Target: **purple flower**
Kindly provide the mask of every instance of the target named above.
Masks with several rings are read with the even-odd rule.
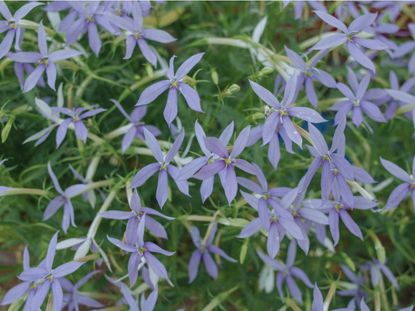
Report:
[[[132,14],[134,18],[113,16],[111,18],[115,24],[126,31],[126,53],[124,59],[129,59],[131,57],[136,45],[138,46],[146,60],[154,66],[157,64],[157,55],[148,44],[146,40],[150,40],[162,43],[170,43],[176,40],[176,39],[166,32],[158,29],[145,29],[143,25],[143,18],[141,9],[136,3],[133,7]]]
[[[101,6],[100,1],[91,1],[85,2],[70,1],[68,2],[76,12],[78,16],[77,20],[73,19],[68,28],[65,28],[67,44],[69,45],[75,42],[79,36],[87,32],[88,36],[89,46],[97,56],[100,51],[102,44],[98,31],[98,25],[103,27],[103,28],[111,33],[115,33],[117,32],[110,22],[111,18],[103,6]]]
[[[89,307],[96,308],[100,308],[105,306],[90,297],[84,295],[77,290],[81,287],[95,275],[99,272],[98,271],[94,271],[89,273],[78,281],[75,285],[72,282],[65,278],[60,279],[61,286],[67,293],[63,297],[64,305],[63,303],[63,308],[67,307],[67,311],[79,311],[79,305],[83,305]]]
[[[170,63],[167,75],[168,80],[159,81],[148,87],[141,93],[136,106],[148,105],[152,102],[164,92],[169,89],[166,105],[163,114],[167,123],[170,125],[177,115],[178,97],[178,91],[184,96],[186,102],[190,109],[198,112],[202,112],[202,109],[200,105],[200,99],[197,91],[184,82],[183,81],[185,77],[196,64],[200,61],[204,54],[205,53],[198,53],[187,59],[178,69],[174,74],[174,56],[170,59]]]
[[[259,217],[254,219],[246,225],[239,235],[240,238],[246,238],[251,236],[261,230],[261,228],[265,229],[268,234],[267,241],[267,254],[273,258],[278,254],[280,248],[280,244],[287,233],[295,239],[303,240],[305,237],[301,228],[296,223],[292,215],[288,210],[289,206],[291,206],[296,198],[296,188],[294,191],[290,191],[285,194],[282,199],[277,201],[273,200],[268,201],[271,206],[270,209],[267,205],[251,205],[256,203],[251,201],[247,201],[255,210],[258,206],[258,211]]]
[[[312,49],[317,50],[323,50],[333,48],[346,43],[346,48],[357,63],[368,69],[374,74],[376,70],[374,63],[365,54],[362,48],[365,48],[375,50],[382,50],[387,49],[387,46],[381,41],[377,39],[369,39],[361,37],[361,33],[367,30],[375,21],[378,15],[369,13],[359,16],[347,27],[342,21],[322,11],[315,11],[316,15],[326,23],[340,31],[341,32],[334,32],[320,40]]]
[[[176,138],[171,148],[167,154],[163,154],[157,141],[151,132],[146,129],[144,129],[145,142],[155,158],[157,162],[149,164],[142,168],[134,177],[131,183],[131,188],[136,188],[141,186],[153,175],[158,172],[158,181],[156,194],[156,198],[159,205],[162,208],[167,200],[168,192],[168,174],[174,180],[180,191],[186,195],[189,195],[188,190],[188,184],[186,180],[179,180],[179,172],[178,168],[171,164],[175,156],[178,152],[183,142],[184,136],[183,132]]]
[[[242,170],[250,174],[256,174],[255,166],[244,160],[236,158],[242,153],[246,146],[249,138],[250,127],[249,126],[243,129],[236,139],[230,153],[224,142],[229,141],[226,136],[231,137],[233,132],[233,125],[228,127],[229,131],[225,130],[222,134],[227,133],[221,138],[211,137],[205,138],[205,144],[207,149],[214,155],[208,163],[199,170],[194,176],[196,179],[204,180],[213,177],[218,174],[229,205],[237,194],[238,186],[235,168]]]
[[[166,216],[160,213],[153,209],[146,207],[142,207],[140,202],[140,198],[136,190],[134,191],[129,204],[131,210],[130,212],[122,211],[117,211],[113,210],[100,213],[101,217],[111,219],[126,220],[128,219],[125,238],[127,244],[131,244],[135,242],[137,238],[137,232],[140,222],[145,221],[145,227],[155,236],[160,238],[167,239],[167,233],[162,225],[158,221],[154,220],[151,216],[158,216],[170,220],[174,219],[174,218]]]
[[[415,174],[415,155],[413,159],[412,173],[411,175],[407,173],[397,165],[387,160],[381,158],[381,162],[385,169],[394,176],[400,180],[404,182],[395,188],[390,195],[386,204],[385,210],[389,210],[394,208],[398,206],[403,199],[409,194],[411,195],[413,203],[413,207],[415,210],[415,182],[414,178]]]
[[[266,120],[262,128],[262,137],[264,145],[269,144],[268,157],[272,166],[277,167],[280,158],[279,135],[284,140],[287,150],[292,152],[291,145],[291,141],[301,146],[302,142],[301,136],[291,121],[291,117],[296,117],[300,119],[314,123],[326,122],[315,110],[310,108],[293,106],[297,96],[297,86],[298,80],[297,75],[293,75],[287,82],[284,93],[284,96],[281,102],[269,91],[255,82],[250,81],[251,86],[256,95],[262,99],[267,105],[265,111]]]
[[[191,237],[194,244],[197,248],[192,254],[188,266],[189,279],[189,283],[193,282],[197,276],[200,262],[203,260],[204,265],[209,275],[214,279],[216,279],[218,275],[218,268],[210,253],[218,255],[228,261],[235,263],[236,260],[227,255],[223,250],[216,246],[212,244],[217,230],[217,224],[214,224],[209,234],[205,239],[201,239],[199,230],[193,226],[191,229]]]
[[[324,303],[322,294],[320,290],[317,285],[317,284],[314,285],[313,294],[313,300],[312,304],[311,309],[310,311],[324,311]]]
[[[339,220],[341,220],[348,230],[350,232],[357,237],[363,240],[363,236],[361,231],[359,227],[356,223],[348,213],[356,209],[363,210],[367,210],[372,209],[377,206],[377,203],[363,197],[357,196],[353,198],[354,205],[351,205],[341,200],[337,196],[334,201],[328,201],[322,202],[320,210],[328,213],[329,221],[329,225],[330,231],[334,242],[334,246],[338,244],[340,235],[339,226]]]
[[[47,220],[53,216],[58,210],[63,205],[63,211],[62,228],[66,234],[70,223],[75,227],[75,219],[74,212],[71,200],[74,197],[86,191],[89,186],[82,184],[78,184],[68,187],[64,192],[61,188],[56,176],[53,171],[51,167],[50,163],[48,163],[48,171],[54,185],[55,190],[61,195],[54,198],[48,205],[45,211],[43,216],[43,220]]]
[[[216,159],[216,155],[207,148],[205,141],[206,135],[203,129],[197,121],[195,123],[195,135],[201,149],[204,155],[198,158],[194,159],[180,170],[180,179],[187,180],[203,167],[211,163]],[[203,202],[212,194],[214,182],[214,176],[211,176],[202,180],[200,191],[201,197]],[[222,132],[219,138],[224,145],[228,145],[234,130],[234,124],[232,121]]]
[[[340,296],[349,296],[353,297],[349,304],[350,307],[352,307],[356,304],[358,304],[361,300],[367,296],[367,295],[364,288],[365,286],[365,280],[363,276],[359,274],[357,274],[350,270],[347,266],[341,264],[341,268],[344,273],[351,282],[352,287],[349,289],[337,291]]]
[[[355,180],[367,183],[374,183],[373,178],[364,170],[350,164],[345,158],[345,137],[344,133],[345,123],[344,119],[337,127],[334,135],[331,148],[329,149],[323,135],[311,124],[308,125],[309,131],[313,146],[309,146],[309,150],[315,158],[311,164],[304,177],[304,188],[306,188],[317,171],[320,167],[322,168],[321,183],[321,194],[323,200],[327,200],[331,192],[336,196],[341,198],[350,205],[353,205],[353,195],[347,183],[348,180]]]
[[[301,56],[286,47],[285,46],[285,51],[293,66],[299,71],[298,78],[297,87],[299,88],[305,86],[305,91],[308,99],[311,104],[315,107],[317,107],[318,99],[314,88],[313,81],[318,81],[327,87],[332,88],[336,87],[336,82],[330,74],[323,70],[315,68],[315,66],[320,59],[325,55],[325,53],[321,53],[313,58],[307,63],[303,60]]]
[[[141,120],[145,115],[147,111],[147,106],[140,107],[136,107],[130,115],[127,114],[119,102],[115,100],[111,100],[117,107],[124,116],[130,123],[130,127],[124,136],[122,142],[122,152],[124,153],[129,147],[132,143],[135,137],[143,141],[145,140],[144,133],[144,128],[149,131],[156,137],[160,134],[160,130],[154,126],[150,125],[145,125]]]
[[[29,76],[35,69],[36,68],[31,65],[32,64],[25,63],[21,63],[15,62],[14,65],[15,74],[18,80],[21,90],[24,90],[25,81],[24,77],[26,72]],[[45,87],[46,85],[44,80],[42,76],[41,76],[37,82],[37,86],[41,87]]]
[[[24,282],[14,287],[7,292],[2,302],[2,305],[10,304],[16,301],[27,293],[25,310],[40,310],[41,306],[48,295],[50,289],[52,289],[53,303],[53,311],[58,311],[62,309],[63,303],[63,293],[60,279],[72,273],[84,264],[84,263],[72,261],[61,265],[56,268],[52,268],[56,251],[58,232],[52,238],[49,244],[46,257],[38,267],[29,267],[29,255],[27,251],[25,252],[24,259],[24,271],[17,277]]]
[[[287,285],[290,293],[295,300],[301,304],[302,302],[302,295],[300,290],[295,280],[296,279],[300,279],[308,288],[314,288],[308,277],[303,270],[295,266],[294,265],[296,254],[296,249],[297,245],[295,241],[291,241],[289,246],[286,260],[285,264],[266,255],[259,251],[257,253],[262,260],[274,270],[277,271],[276,278],[276,286],[280,297],[284,297],[282,287],[285,281]]]
[[[128,305],[130,311],[140,311],[138,303],[132,292],[127,285],[120,281],[116,281],[109,278],[108,279],[110,282],[119,288],[123,298],[121,301],[122,304]],[[153,289],[146,299],[143,292],[140,302],[141,311],[153,311],[158,297],[158,293],[157,289]]]
[[[392,272],[390,270],[385,264],[376,259],[373,259],[373,260],[363,265],[362,270],[365,271],[370,271],[371,281],[373,287],[379,286],[381,282],[381,274],[383,273],[387,279],[388,279],[395,289],[399,289],[398,283]]]
[[[55,84],[57,73],[55,62],[81,55],[81,52],[70,49],[66,49],[50,52],[48,50],[45,30],[42,23],[40,23],[38,31],[38,44],[39,52],[19,52],[10,54],[9,58],[18,63],[34,63],[39,65],[30,73],[24,84],[24,92],[27,92],[34,88],[40,79],[43,73],[46,72],[48,85],[55,91]]]
[[[283,2],[285,7],[286,6],[291,2],[293,3],[294,7],[295,15],[295,19],[299,20],[302,16],[303,10],[304,10],[304,6],[307,4],[312,8],[316,10],[322,11],[326,11],[324,4],[318,1],[310,0],[302,1],[298,1],[284,0]]]
[[[65,139],[68,128],[71,124],[74,126],[75,136],[79,139],[84,143],[86,143],[88,132],[87,128],[82,120],[89,118],[106,110],[102,108],[100,108],[89,110],[87,108],[79,107],[73,109],[61,107],[52,107],[52,111],[56,113],[61,113],[69,117],[63,120],[60,124],[57,130],[56,137],[56,141],[57,149]]]
[[[20,45],[23,35],[24,30],[20,21],[36,7],[43,4],[39,2],[33,2],[26,4],[22,6],[12,15],[4,1],[0,1],[0,13],[5,20],[0,20],[0,33],[6,32],[6,33],[0,45],[0,59],[4,57],[10,51],[14,38],[15,40],[15,49],[20,51]]]
[[[412,95],[407,92],[403,91],[402,89],[400,90],[389,89],[385,91],[394,99],[394,100],[404,104],[406,104],[402,106],[409,109],[409,110],[406,114],[410,119],[411,117],[414,125],[415,127],[415,109],[412,108],[415,101],[415,96]],[[409,86],[414,82],[410,79],[406,81],[408,82]],[[404,87],[406,84],[405,82]]]
[[[364,112],[368,117],[377,122],[386,122],[386,120],[379,108],[372,102],[373,99],[382,97],[386,94],[383,92],[369,92],[367,89],[371,79],[369,74],[364,76],[359,83],[353,72],[349,70],[348,81],[352,89],[351,89],[346,85],[342,83],[337,83],[337,88],[346,98],[337,102],[332,106],[332,110],[337,111],[334,123],[339,124],[342,119],[345,119],[348,113],[352,111],[352,120],[355,125],[358,126],[364,121],[363,114]]]
[[[390,71],[389,75],[390,89],[386,90],[387,96],[389,100],[386,112],[385,113],[387,119],[392,119],[394,116],[396,111],[400,106],[404,106],[405,102],[397,99],[402,96],[401,92],[408,93],[412,90],[415,85],[415,76],[407,80],[400,86],[398,78],[394,71]],[[411,112],[409,112],[409,117],[412,117],[414,114]]]
[[[413,52],[415,47],[415,23],[411,23],[407,25],[409,26],[408,27],[413,40],[404,42],[404,43],[399,46],[393,51],[392,56],[394,58],[400,58],[410,53],[412,53],[412,54],[408,62],[408,69],[410,73],[414,74],[415,72],[415,53]]]
[[[131,254],[128,264],[128,273],[131,287],[136,283],[139,269],[144,265],[147,265],[157,276],[168,281],[169,281],[167,272],[164,266],[152,253],[159,253],[170,257],[175,252],[169,252],[163,249],[151,242],[144,242],[145,215],[142,215],[143,221],[139,222],[136,241],[133,243],[124,243],[117,239],[108,236],[110,242],[122,250]]]

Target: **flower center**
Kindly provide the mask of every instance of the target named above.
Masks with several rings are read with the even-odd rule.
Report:
[[[17,27],[17,25],[15,21],[9,21],[8,23],[8,27],[11,29],[16,29]]]
[[[353,102],[353,104],[355,107],[359,107],[360,105],[360,100],[359,99],[355,99]]]
[[[95,21],[94,17],[95,16],[91,15],[89,16],[88,16],[86,20],[87,20],[88,23],[94,23]]]
[[[48,65],[48,57],[43,57],[45,58],[41,58],[39,61],[39,64],[42,64],[46,66]]]
[[[344,205],[340,203],[336,203],[335,206],[336,211],[339,212],[340,209],[344,208]]]
[[[160,170],[165,170],[163,171],[167,170],[167,164],[163,162],[164,163],[160,164]]]
[[[230,158],[225,158],[223,159],[226,165],[227,166],[231,165],[232,161],[232,159]]]
[[[170,88],[177,88],[179,84],[180,83],[176,80],[173,80],[170,84]]]
[[[134,38],[137,40],[141,38],[141,36],[140,32],[135,32],[134,34]]]

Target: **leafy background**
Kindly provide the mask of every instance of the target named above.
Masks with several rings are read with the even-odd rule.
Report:
[[[262,2],[170,2],[156,6],[147,23],[160,26],[179,39],[164,49],[160,46],[159,53],[165,58],[177,54],[176,65],[197,52],[207,52],[192,77],[202,100],[203,114],[191,112],[180,98],[179,116],[186,133],[185,144],[192,138],[194,123],[197,118],[208,135],[216,135],[233,119],[238,133],[245,126],[262,122],[257,116],[264,106],[249,88],[248,77],[272,90],[277,72],[264,72],[261,64],[253,60],[248,50],[233,47],[207,44],[206,37],[249,39],[261,18],[268,15],[268,21],[260,42],[277,55],[284,55],[284,46],[300,52],[300,43],[322,32],[322,25],[307,8],[303,20],[294,20],[293,6],[283,7],[282,3]],[[0,199],[0,296],[16,282],[15,276],[21,271],[23,245],[29,245],[32,261],[37,263],[45,254],[48,240],[60,227],[61,213],[46,222],[42,222],[42,214],[53,194],[53,188],[47,173],[47,160],[52,163],[63,187],[76,183],[69,169],[69,163],[83,173],[93,157],[100,154],[101,160],[94,180],[112,179],[116,182],[129,180],[151,158],[136,155],[133,147],[123,156],[120,151],[120,138],[105,141],[101,146],[90,142],[81,147],[70,132],[61,149],[56,150],[53,135],[39,147],[21,142],[48,124],[34,108],[34,97],[48,98],[53,106],[56,94],[49,89],[38,88],[26,94],[22,94],[9,59],[0,61],[1,142],[0,157],[8,160],[0,168],[0,185],[15,187],[40,188],[50,190],[50,197],[12,196]],[[169,241],[157,240],[161,247],[178,252],[175,256],[161,258],[175,287],[161,282],[157,310],[200,310],[204,308],[228,310],[276,310],[285,305],[275,290],[268,294],[258,289],[258,281],[263,264],[254,252],[257,247],[264,248],[265,237],[259,235],[246,241],[236,238],[241,228],[237,226],[220,226],[218,237],[221,247],[240,262],[236,264],[221,262],[219,278],[215,281],[209,278],[202,266],[195,283],[187,284],[187,263],[194,248],[188,233],[189,215],[214,215],[217,211],[236,225],[239,218],[250,219],[255,215],[240,196],[229,207],[217,183],[212,198],[202,205],[196,185],[191,186],[191,199],[179,194],[174,185],[163,213],[177,218],[171,222],[163,222],[169,235]],[[364,231],[365,241],[360,241],[342,228],[340,242],[335,252],[328,251],[312,238],[309,256],[297,251],[297,265],[305,270],[310,279],[318,283],[324,294],[333,283],[340,289],[345,278],[340,269],[340,264],[346,264],[352,269],[374,257],[386,254],[388,265],[398,278],[400,289],[395,292],[387,282],[383,288],[368,288],[370,305],[375,299],[382,299],[382,310],[393,310],[392,305],[406,306],[415,302],[415,271],[414,212],[408,199],[397,209],[388,213],[355,211],[353,217]],[[119,99],[129,113],[144,87],[153,79],[154,70],[138,52],[129,60],[123,60],[124,43],[104,33],[102,38],[104,43],[99,57],[81,57],[83,63],[67,62],[62,64],[58,82],[63,84],[65,103],[70,106],[98,104],[109,110],[89,122],[90,131],[101,137],[127,122],[110,102],[111,98]],[[380,183],[391,178],[378,162],[381,156],[409,170],[414,152],[414,127],[408,119],[398,116],[386,124],[370,123],[374,132],[348,124],[346,131],[348,156],[350,161],[364,168]],[[278,170],[272,170],[266,158],[266,152],[258,144],[244,152],[243,157],[255,162],[264,170],[271,185],[295,187],[312,160],[307,151],[296,148],[293,156],[283,150]],[[106,240],[107,235],[121,237],[124,227],[120,221],[103,220],[96,239],[108,254],[116,277],[126,274],[127,257]],[[79,197],[74,200],[77,228],[71,228],[65,238],[85,236],[89,226],[103,200],[99,198],[95,210]],[[395,70],[402,81],[409,78],[407,70],[390,62],[383,52],[376,59],[378,73],[371,87],[387,87],[390,70]],[[118,292],[101,276],[88,283],[83,290],[111,305],[118,299]],[[320,67],[330,72],[339,81],[344,81],[346,74],[346,54],[341,48],[326,57]],[[167,97],[162,96],[149,106],[145,121],[162,129],[161,139],[172,137],[161,115]],[[341,96],[337,91],[318,87],[319,111],[327,118],[332,119],[334,113],[326,111],[335,98]],[[146,206],[157,207],[154,195],[157,181],[153,178],[139,192]],[[378,188],[375,194],[382,208],[396,181]],[[124,189],[120,189],[110,208],[124,210],[128,208]],[[26,31],[23,50],[36,50],[36,32]],[[97,265],[92,261],[70,278],[76,280]],[[73,254],[72,250],[58,251],[58,260],[69,260]],[[36,10],[27,18],[38,21],[46,18],[41,10]],[[349,300],[336,296],[331,307],[345,306]],[[312,291],[301,287],[305,296],[305,309],[310,305]],[[412,17],[403,13],[398,22],[403,29]],[[318,197],[318,185],[310,186],[309,197]],[[329,138],[333,130],[331,124],[320,127]],[[192,222],[205,232],[208,222]],[[287,246],[286,240],[278,257],[284,260]],[[49,33],[57,42],[64,42],[61,34]],[[326,5],[331,12],[340,3],[330,2]],[[200,153],[196,143],[193,139],[191,152]],[[301,92],[298,103],[309,105]],[[408,2],[407,6],[413,14],[414,6]],[[87,43],[84,37],[80,42],[86,48]],[[19,7],[22,3],[13,3],[12,6]],[[135,139],[135,146],[143,144]],[[102,190],[108,194],[111,187]],[[98,269],[106,270],[104,264]]]

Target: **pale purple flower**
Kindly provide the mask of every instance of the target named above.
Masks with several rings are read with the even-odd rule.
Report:
[[[368,69],[374,74],[376,71],[375,65],[365,53],[362,48],[374,50],[382,50],[387,49],[387,46],[381,41],[377,39],[362,38],[361,33],[367,30],[375,21],[378,15],[369,13],[359,16],[347,27],[343,22],[333,16],[321,11],[315,11],[316,15],[326,23],[338,30],[338,32],[333,33],[320,40],[312,49],[317,50],[321,50],[330,49],[345,44],[348,51],[355,61],[364,67]]]
[[[396,111],[400,106],[404,106],[405,102],[397,99],[403,95],[399,92],[409,93],[414,89],[415,83],[415,77],[410,78],[400,85],[397,75],[394,71],[389,71],[389,77],[390,89],[386,91],[388,96],[387,96],[389,100],[387,104],[387,109],[385,113],[387,119],[392,119],[394,116]],[[409,116],[411,117],[415,116],[415,113],[411,112],[408,112]],[[393,93],[388,93],[391,91]],[[412,119],[415,120],[415,117]]]
[[[39,2],[34,2],[28,3],[22,6],[12,15],[4,1],[0,1],[0,13],[5,20],[0,20],[0,33],[5,33],[3,40],[0,44],[0,59],[9,53],[14,40],[15,38],[15,49],[20,51],[20,44],[22,40],[24,30],[20,21],[36,7],[43,4]]]
[[[187,180],[203,167],[213,162],[219,157],[208,149],[205,142],[206,135],[203,129],[197,121],[195,123],[195,135],[201,149],[204,155],[198,158],[194,159],[189,163],[184,166],[180,171],[180,179]],[[214,182],[214,176],[203,179],[201,184],[200,191],[201,197],[203,202],[212,194]],[[232,122],[224,129],[218,139],[226,146],[228,145],[233,134],[234,128],[234,123]]]
[[[111,17],[99,1],[87,1],[83,2],[73,1],[68,2],[77,13],[78,19],[72,21],[68,28],[64,30],[66,33],[66,40],[68,45],[74,43],[80,35],[83,35],[86,31],[88,34],[88,40],[90,48],[91,48],[97,57],[99,54],[102,44],[98,31],[98,25],[102,27],[110,33],[118,33],[111,23]]]
[[[145,227],[155,236],[160,238],[167,239],[167,233],[163,226],[157,221],[150,216],[158,216],[170,220],[174,219],[174,218],[166,216],[160,213],[153,209],[146,207],[141,206],[140,198],[136,190],[134,190],[129,204],[131,211],[120,211],[112,210],[100,213],[101,217],[111,219],[124,220],[128,220],[125,237],[127,244],[132,244],[136,241],[137,237],[137,232],[140,222],[145,221]]]
[[[339,296],[352,297],[352,299],[349,303],[349,308],[353,308],[351,309],[354,310],[354,306],[358,304],[362,299],[367,297],[367,295],[365,289],[364,290],[365,284],[365,280],[363,276],[359,273],[360,274],[357,274],[350,270],[347,266],[341,264],[341,268],[343,272],[346,276],[351,282],[351,289],[339,290],[338,292]]]
[[[92,208],[94,208],[96,203],[96,195],[94,189],[89,189],[89,190],[83,193],[82,194],[84,200],[89,202]],[[88,186],[88,185],[92,183],[93,181],[81,175],[76,169],[71,166],[73,165],[69,165],[69,167],[71,171],[75,178],[83,184]],[[101,191],[100,193],[103,198],[103,194]]]
[[[167,154],[163,153],[156,139],[151,132],[146,129],[144,129],[145,142],[152,153],[157,162],[149,164],[142,168],[134,177],[131,183],[131,187],[134,188],[140,187],[152,176],[158,172],[158,181],[156,194],[156,198],[159,205],[162,208],[167,200],[168,192],[168,174],[173,179],[181,192],[186,195],[189,195],[188,190],[188,182],[185,180],[179,179],[179,169],[171,163],[178,152],[183,142],[184,134],[182,131],[175,140]]]
[[[66,307],[68,311],[79,311],[79,305],[81,305],[93,308],[100,308],[105,306],[94,299],[87,296],[79,292],[79,288],[83,286],[87,282],[95,275],[99,272],[98,271],[94,271],[89,273],[78,281],[77,283],[73,284],[72,282],[65,278],[60,279],[61,286],[67,293],[64,294],[63,299],[64,302],[63,307],[64,309]]]
[[[353,206],[347,203],[336,197],[334,201],[323,201],[321,205],[320,210],[328,213],[329,225],[330,231],[334,242],[334,246],[338,244],[340,236],[339,224],[339,220],[341,220],[348,230],[350,232],[357,237],[363,240],[363,235],[359,227],[349,214],[354,210],[368,210],[372,209],[377,206],[376,202],[370,200],[360,196],[355,196],[353,199]]]
[[[196,90],[183,81],[185,77],[200,60],[203,57],[204,53],[198,53],[189,58],[174,72],[174,55],[170,60],[170,64],[167,73],[167,80],[163,80],[155,83],[144,90],[141,94],[136,105],[137,106],[148,105],[161,95],[164,91],[168,90],[167,103],[163,112],[164,118],[169,125],[170,125],[177,115],[178,103],[178,91],[184,96],[186,102],[190,109],[199,112],[203,112],[200,103],[200,98]]]
[[[25,74],[31,75],[30,74],[36,69],[31,64],[27,63],[21,63],[15,62],[14,65],[14,70],[20,86],[21,90],[24,90],[25,80]],[[44,87],[46,86],[45,81],[42,76],[38,80],[36,85],[40,87]]]
[[[302,57],[293,51],[285,47],[285,51],[293,66],[299,71],[298,78],[297,87],[300,88],[305,87],[305,90],[308,101],[315,107],[317,107],[318,99],[314,87],[313,82],[317,81],[321,83],[325,86],[330,88],[334,88],[336,86],[336,82],[330,74],[323,70],[315,68],[315,66],[320,59],[326,54],[320,52],[319,55],[313,57],[310,61],[306,63],[302,58]]]
[[[317,284],[314,285],[313,294],[313,300],[312,304],[311,309],[310,311],[324,311],[324,303],[322,294],[320,290],[317,285]]]
[[[79,195],[87,190],[88,186],[84,184],[78,184],[71,186],[64,190],[62,190],[57,178],[52,169],[50,163],[48,163],[48,171],[53,183],[55,189],[59,194],[59,196],[55,197],[48,205],[43,215],[43,220],[47,220],[53,216],[57,212],[59,208],[63,206],[62,228],[66,234],[70,224],[75,227],[75,219],[73,207],[71,200],[74,197]]]
[[[157,276],[168,281],[169,281],[167,272],[164,266],[152,253],[159,253],[170,257],[175,252],[170,252],[163,249],[151,242],[144,242],[144,237],[145,219],[145,215],[141,217],[144,218],[138,225],[137,238],[133,243],[124,243],[117,239],[108,236],[108,240],[123,251],[130,253],[130,258],[128,264],[128,273],[131,287],[136,283],[139,269],[141,269],[143,265],[147,265]]]
[[[144,124],[141,120],[145,115],[147,111],[147,106],[140,107],[136,107],[130,115],[128,115],[119,102],[115,100],[111,100],[117,107],[126,119],[130,122],[131,126],[126,133],[123,138],[122,143],[122,152],[124,153],[129,147],[132,143],[135,137],[143,141],[145,140],[144,133],[144,127],[149,131],[156,137],[160,135],[160,130],[156,127],[152,125],[148,125]]]
[[[195,178],[203,180],[213,177],[218,174],[229,205],[237,194],[238,186],[235,168],[237,168],[250,174],[255,174],[256,170],[254,166],[245,160],[237,158],[244,150],[247,144],[249,137],[250,127],[248,126],[242,130],[235,140],[230,152],[224,142],[230,140],[223,137],[223,140],[215,137],[209,137],[205,138],[205,143],[207,150],[214,154],[214,157],[194,175]],[[233,126],[229,127],[232,131],[226,134],[227,135],[232,136]]]
[[[218,269],[217,265],[213,259],[211,255],[212,254],[218,255],[228,261],[235,263],[237,261],[229,256],[221,249],[217,246],[212,244],[217,230],[217,224],[214,224],[207,238],[201,240],[200,232],[197,228],[193,226],[190,232],[192,240],[197,249],[193,252],[188,265],[189,283],[193,282],[197,276],[200,262],[203,260],[204,265],[206,270],[210,276],[214,279],[216,279],[218,275]]]
[[[259,217],[254,219],[246,225],[239,235],[240,238],[246,238],[251,236],[261,230],[261,228],[266,230],[268,234],[267,241],[267,249],[268,255],[274,258],[278,253],[280,249],[280,244],[286,234],[288,234],[298,240],[303,240],[305,237],[301,228],[296,223],[293,216],[287,209],[292,204],[296,198],[292,191],[288,191],[279,202],[273,200],[269,201],[271,208],[266,205],[260,208],[258,207],[258,211]],[[249,201],[247,202],[254,208],[256,208],[255,202]]]
[[[284,96],[281,102],[269,91],[253,81],[249,81],[252,88],[256,95],[267,104],[265,111],[266,120],[262,128],[262,139],[264,145],[269,144],[268,157],[272,166],[277,167],[280,158],[279,135],[284,140],[287,150],[291,152],[291,141],[301,146],[302,142],[302,138],[290,118],[295,117],[309,122],[316,123],[327,121],[319,115],[321,114],[310,108],[293,106],[298,93],[297,88],[298,79],[297,75],[293,75],[287,82],[284,93]]]
[[[351,70],[349,70],[348,81],[351,88],[342,83],[337,83],[337,88],[346,98],[339,101],[334,104],[331,109],[337,112],[335,118],[335,124],[340,124],[341,120],[346,118],[350,111],[352,115],[352,122],[359,127],[364,120],[364,113],[371,119],[377,122],[386,122],[386,120],[379,108],[371,101],[374,99],[379,98],[386,95],[384,93],[374,92],[369,92],[368,88],[371,78],[369,74],[366,75],[358,82],[357,78]]]
[[[127,285],[119,280],[117,281],[108,278],[109,281],[120,289],[120,291],[123,297],[120,303],[128,305],[130,311],[140,311],[140,307],[142,311],[150,311],[154,310],[155,305],[157,301],[158,296],[158,292],[157,288],[153,289],[146,299],[143,292],[141,296],[140,305],[139,309],[139,304],[133,293]]]
[[[407,92],[400,90],[389,89],[385,91],[396,101],[403,103],[403,106],[411,108],[405,115],[412,119],[414,125],[415,127],[415,109],[412,109],[412,107],[415,102],[415,96],[412,95]],[[411,79],[406,81],[410,84],[409,85],[410,87],[412,83]]]
[[[385,210],[389,210],[397,207],[400,203],[408,194],[412,197],[414,211],[415,209],[415,182],[414,178],[415,174],[415,155],[413,159],[412,171],[410,175],[401,168],[395,164],[387,160],[381,158],[381,162],[385,169],[394,176],[404,182],[396,187],[391,193],[386,204]]]
[[[138,46],[146,60],[154,66],[157,64],[157,55],[149,45],[146,40],[156,41],[162,43],[170,43],[177,40],[165,31],[157,29],[146,29],[143,25],[143,18],[141,10],[137,2],[133,7],[132,11],[133,19],[126,17],[111,16],[111,20],[119,27],[126,30],[126,53],[124,59],[130,59],[136,46]]]
[[[46,257],[38,267],[29,267],[29,261],[28,252],[24,261],[25,270],[17,277],[24,282],[11,289],[5,296],[2,302],[3,305],[12,303],[20,298],[26,293],[28,293],[24,310],[40,310],[41,306],[48,295],[50,289],[52,290],[53,304],[53,311],[61,311],[63,304],[63,294],[62,287],[60,282],[62,278],[72,273],[85,263],[72,261],[53,268],[54,257],[55,257],[58,232],[52,238],[49,244]]]
[[[60,124],[57,130],[56,137],[56,142],[57,148],[59,147],[65,138],[69,127],[72,124],[74,127],[75,132],[75,136],[79,139],[84,143],[86,143],[88,132],[88,130],[83,121],[83,120],[91,117],[106,110],[102,108],[93,109],[89,110],[87,108],[79,107],[73,109],[61,107],[52,107],[52,111],[56,113],[61,113],[69,117],[65,119]]]
[[[398,283],[395,277],[388,267],[383,263],[376,259],[371,259],[373,260],[363,265],[362,268],[363,271],[370,271],[371,282],[373,287],[379,286],[381,281],[381,275],[383,274],[389,281],[395,289],[399,289]]]
[[[413,40],[407,41],[402,44],[395,49],[392,53],[392,57],[395,58],[401,58],[406,55],[412,53],[412,54],[409,59],[408,64],[408,69],[410,73],[414,74],[415,72],[415,51],[414,53],[415,45],[415,23],[410,23],[408,26],[411,35]]]
[[[284,283],[286,283],[288,287],[289,291],[291,295],[297,302],[302,303],[302,294],[295,280],[296,279],[300,280],[309,288],[313,288],[312,284],[308,277],[303,270],[295,266],[294,265],[296,254],[297,243],[292,240],[288,248],[286,261],[285,264],[266,255],[259,251],[256,252],[262,260],[274,270],[277,271],[276,276],[276,286],[280,297],[284,297],[283,289],[282,288]]]
[[[326,11],[326,9],[323,3],[319,1],[311,0],[302,1],[294,0],[296,1],[288,0],[283,0],[284,6],[286,6],[290,3],[293,3],[294,7],[295,17],[296,21],[302,17],[304,8],[306,4],[310,6],[312,9],[322,11]]]
[[[311,164],[304,177],[305,189],[311,181],[313,177],[320,167],[322,168],[321,181],[321,195],[323,200],[327,200],[331,192],[341,198],[350,205],[353,205],[353,195],[351,190],[347,183],[348,180],[355,180],[367,183],[374,183],[373,179],[366,171],[351,164],[345,159],[345,137],[344,133],[345,123],[344,119],[337,127],[334,134],[331,148],[329,149],[323,135],[311,124],[308,125],[309,131],[313,146],[308,146],[310,152],[315,158]]]
[[[71,49],[66,49],[50,52],[48,50],[45,30],[43,24],[41,23],[38,30],[38,44],[39,52],[19,52],[10,54],[9,58],[18,63],[33,63],[38,65],[25,80],[23,91],[27,92],[34,88],[42,76],[44,72],[46,72],[48,85],[55,91],[55,84],[57,73],[57,68],[55,63],[59,61],[75,57],[81,55],[81,52]]]

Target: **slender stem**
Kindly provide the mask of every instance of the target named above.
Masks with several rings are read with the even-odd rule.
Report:
[[[48,195],[48,191],[42,189],[28,188],[11,188],[4,193],[4,196],[13,195],[31,195],[46,196]]]

